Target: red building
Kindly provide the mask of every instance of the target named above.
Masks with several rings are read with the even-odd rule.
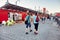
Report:
[[[9,11],[5,10],[0,9],[0,22],[5,21],[3,20],[7,21],[8,19],[8,12]]]
[[[31,9],[26,8],[19,6],[8,3],[9,4],[6,4],[0,8],[0,22],[4,21],[3,20],[7,21],[10,13],[12,14],[10,15],[14,14],[13,15],[16,13],[21,14],[20,16],[21,20],[24,20],[26,16],[26,12],[28,9],[30,13],[34,13],[38,12]],[[10,17],[13,18],[13,16]]]
[[[54,16],[60,17],[60,12],[56,12],[56,15]]]

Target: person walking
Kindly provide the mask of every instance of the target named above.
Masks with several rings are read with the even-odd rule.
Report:
[[[43,12],[42,17],[42,22],[44,25],[46,18],[46,16]]]
[[[34,34],[38,34],[38,28],[39,22],[39,18],[36,12],[35,15],[33,17],[33,22],[35,27],[34,30]]]
[[[31,25],[31,21],[30,17],[31,19],[29,11],[27,11],[27,15],[25,20],[26,28],[26,34],[28,34],[28,29],[30,29],[30,32],[32,32]],[[28,28],[28,27],[29,27],[30,28]]]

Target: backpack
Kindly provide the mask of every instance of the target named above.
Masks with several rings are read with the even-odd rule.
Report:
[[[39,22],[39,17],[37,15],[36,20],[36,22]]]

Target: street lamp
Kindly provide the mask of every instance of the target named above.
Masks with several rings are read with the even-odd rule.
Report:
[[[35,7],[35,12],[36,10],[36,5]]]
[[[17,6],[17,2],[20,2],[20,0],[16,0],[15,4],[16,3]]]
[[[7,0],[6,4],[10,3],[9,2],[9,0]]]

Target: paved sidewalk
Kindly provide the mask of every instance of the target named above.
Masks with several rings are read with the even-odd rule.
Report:
[[[51,24],[51,22],[53,22],[53,21],[46,21],[46,23],[45,24],[41,23],[41,22],[39,23],[39,34],[38,35],[34,35],[34,25],[32,24],[32,29],[33,31],[31,33],[29,32],[29,34],[28,35],[25,34],[25,24],[23,23],[22,24],[16,24],[12,26],[0,26],[0,40],[60,40],[60,29],[58,27],[55,27]],[[50,23],[49,23],[50,22]]]

